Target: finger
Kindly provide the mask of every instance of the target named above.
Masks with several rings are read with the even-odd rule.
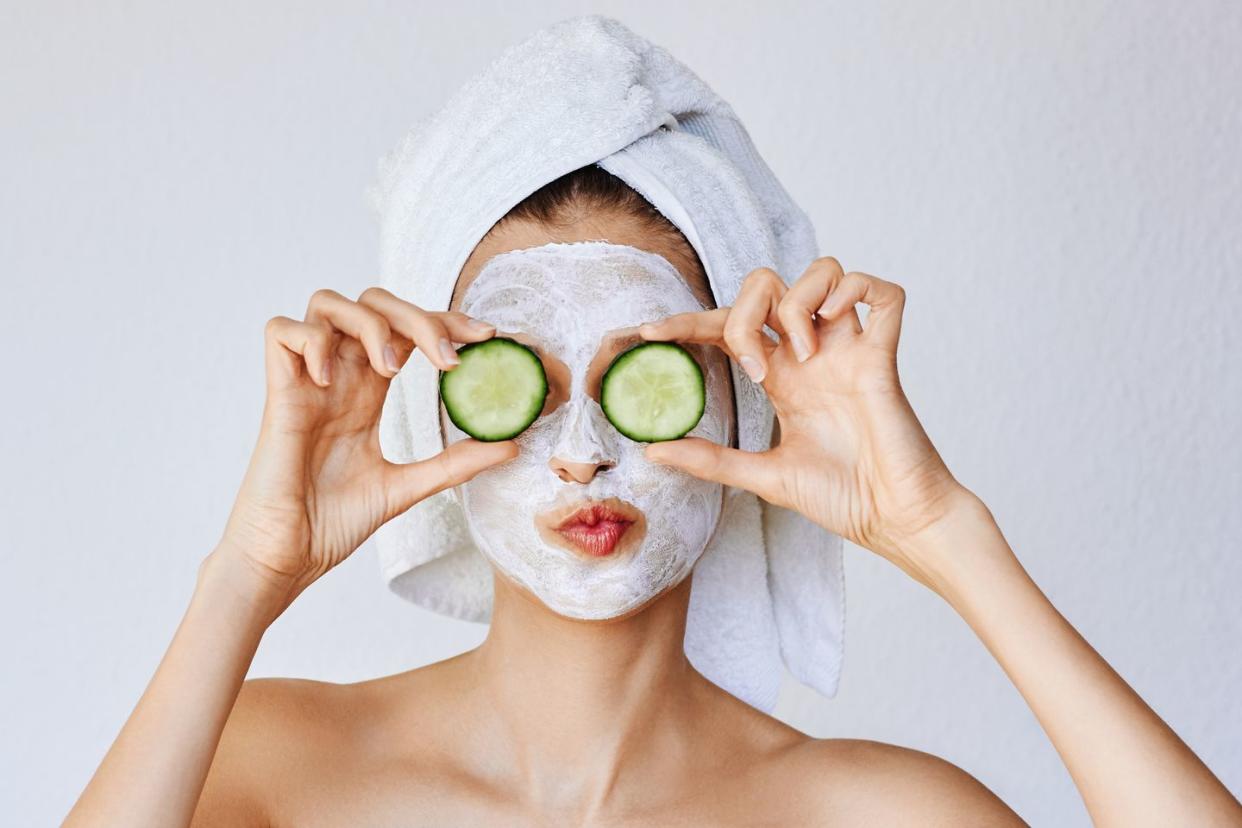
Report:
[[[386,490],[390,493],[390,515],[400,514],[417,503],[445,489],[467,481],[485,469],[512,459],[518,455],[518,445],[514,440],[487,442],[466,438],[450,445],[433,457],[407,464],[387,464]]]
[[[830,320],[842,315],[847,311],[854,312],[854,305],[860,302],[869,306],[868,323],[863,337],[895,353],[899,339],[902,315],[905,301],[905,291],[900,285],[862,272],[853,271],[844,275],[818,311],[819,315]]]
[[[386,319],[375,311],[350,300],[333,290],[324,288],[313,293],[306,312],[306,322],[327,324],[353,338],[362,344],[372,368],[381,375],[390,378],[396,374],[399,367],[392,341],[392,332]]]
[[[723,340],[724,325],[731,309],[727,307],[704,311],[688,312],[671,315],[662,319],[640,325],[638,329],[639,335],[647,340],[688,342],[715,345],[725,351],[731,359],[736,359],[736,355]]]
[[[486,321],[474,319],[459,311],[434,312],[425,310],[380,287],[371,287],[361,294],[358,301],[384,315],[393,329],[407,338],[440,370],[449,371],[461,361],[451,343],[456,342],[466,343],[486,340],[495,334],[496,328]]]
[[[681,439],[650,444],[644,450],[644,456],[650,461],[673,467],[699,478],[751,491],[763,497],[774,491],[771,471],[765,454],[734,449],[699,437],[687,437]]]
[[[762,267],[750,272],[743,282],[742,287],[724,324],[724,339],[738,356],[739,363],[754,382],[761,382],[768,370],[768,354],[778,346],[761,331],[765,323],[782,334],[785,329],[775,311],[788,288],[773,269]]]
[[[841,265],[834,257],[821,257],[813,261],[785,294],[777,308],[777,314],[784,324],[797,362],[803,362],[818,351],[820,345],[814,315],[834,287],[844,275]]]
[[[265,336],[269,365],[269,381],[276,378],[271,374],[279,365],[288,377],[301,376],[303,364],[307,373],[315,383],[324,388],[331,383],[331,360],[334,335],[332,330],[326,326],[298,321],[284,316],[277,316],[268,320],[265,329]]]

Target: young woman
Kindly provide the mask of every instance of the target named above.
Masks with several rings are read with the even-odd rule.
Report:
[[[382,458],[376,429],[389,381],[417,348],[441,371],[455,368],[450,342],[479,342],[498,333],[459,310],[462,294],[489,260],[503,252],[599,238],[663,255],[710,310],[672,315],[635,331],[641,339],[699,343],[714,361],[737,360],[764,389],[778,414],[779,442],[769,451],[750,455],[698,437],[646,446],[645,457],[707,480],[752,491],[880,555],[944,598],[973,628],[1022,693],[1057,748],[1097,825],[1242,825],[1242,807],[1202,763],[1065,621],[1024,571],[981,498],[954,480],[902,393],[895,365],[905,293],[891,282],[819,258],[788,287],[770,269],[751,272],[733,307],[716,308],[696,254],[682,236],[635,192],[594,166],[546,186],[491,230],[464,265],[449,312],[425,312],[378,287],[352,301],[328,289],[314,292],[303,321],[276,316],[266,329],[267,398],[257,446],[221,539],[203,561],[189,607],[152,681],[68,818],[66,825],[396,825],[626,824],[1021,825],[1019,817],[968,773],[927,754],[874,742],[812,738],[749,706],[706,680],[687,660],[683,649],[690,577],[623,617],[600,623],[567,619],[497,571],[492,625],[483,645],[453,658],[393,676],[346,685],[291,679],[243,680],[264,631],[305,588],[348,556],[381,525],[430,495],[518,458],[518,442],[455,441],[440,455],[401,467]],[[532,457],[568,484],[586,485],[608,463],[571,456]],[[859,301],[871,309],[864,329],[854,308]]]

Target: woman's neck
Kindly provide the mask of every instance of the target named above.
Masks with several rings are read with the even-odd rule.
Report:
[[[683,650],[691,581],[689,577],[637,613],[607,622],[581,622],[558,615],[498,575],[491,624],[487,640],[467,655],[481,720],[495,771],[526,791],[534,804],[554,808],[571,808],[586,813],[641,791],[642,776],[684,752],[706,681],[689,663]]]

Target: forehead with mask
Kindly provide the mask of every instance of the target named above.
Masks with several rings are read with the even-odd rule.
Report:
[[[614,356],[641,342],[636,326],[673,314],[707,309],[704,284],[693,287],[669,258],[678,258],[665,247],[664,254],[641,246],[640,238],[615,230],[605,240],[549,241],[546,233],[510,231],[504,244],[480,244],[454,295],[451,308],[495,325],[497,333],[531,346],[543,364],[549,386],[548,400],[536,421],[515,439],[521,452],[515,459],[484,471],[456,489],[473,541],[498,571],[558,614],[586,620],[604,620],[633,612],[683,580],[706,549],[720,521],[724,487],[644,459],[643,444],[623,436],[607,419],[598,401],[601,378]],[[686,346],[703,371],[707,395],[703,417],[688,434],[728,445],[733,441],[735,413],[727,360],[719,350],[692,344]],[[555,530],[562,520],[586,503],[604,503],[634,519],[613,551],[605,555],[585,554]],[[440,419],[446,445],[468,437],[454,426],[441,404]]]

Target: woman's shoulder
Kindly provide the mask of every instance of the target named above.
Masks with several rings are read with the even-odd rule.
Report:
[[[292,747],[300,750],[323,738],[335,740],[347,735],[356,735],[370,727],[383,727],[387,717],[398,709],[404,713],[418,710],[419,705],[399,704],[415,696],[425,698],[440,690],[440,677],[446,675],[453,658],[404,672],[355,682],[342,683],[298,678],[269,677],[247,679],[243,684],[230,719],[239,718],[239,727],[260,726],[270,735],[284,735]]]
[[[778,761],[782,774],[802,789],[826,821],[835,824],[837,820],[850,824],[865,817],[868,824],[903,824],[913,821],[921,825],[1025,825],[1007,805],[977,779],[953,763],[931,754],[893,744],[859,739],[816,738],[808,736],[789,749]]]
[[[348,684],[297,678],[264,677],[247,679],[243,682],[222,734],[216,757],[216,765],[241,768],[243,773],[255,773],[292,759],[303,763],[320,751],[338,751],[359,726],[370,719],[369,710],[375,706],[371,699],[376,694],[362,683]]]
[[[243,682],[228,718],[204,786],[194,824],[264,824],[271,819],[312,814],[321,821],[335,807],[342,807],[341,797],[333,795],[331,790],[362,790],[368,782],[365,774],[393,766],[391,742],[387,734],[408,729],[394,726],[394,711],[412,707],[393,703],[403,691],[418,683],[429,690],[437,684],[434,664],[404,673],[347,684],[298,678],[250,678]]]
[[[325,695],[331,693],[332,685],[308,680],[275,678],[259,678],[244,681],[226,721],[202,790],[192,825],[241,824],[269,824],[275,802],[297,794],[281,788],[290,778],[282,769],[320,753],[312,747],[325,747],[331,739],[331,728],[315,714],[332,708],[324,700]]]
[[[713,686],[704,685],[712,722],[726,723],[707,738],[716,742],[711,754],[733,757],[732,764],[746,767],[746,773],[711,774],[732,778],[729,788],[745,788],[750,801],[764,801],[764,793],[774,793],[779,801],[767,801],[768,806],[799,824],[821,824],[1020,825],[1024,824],[998,797],[972,776],[946,760],[918,750],[870,740],[813,737]]]

